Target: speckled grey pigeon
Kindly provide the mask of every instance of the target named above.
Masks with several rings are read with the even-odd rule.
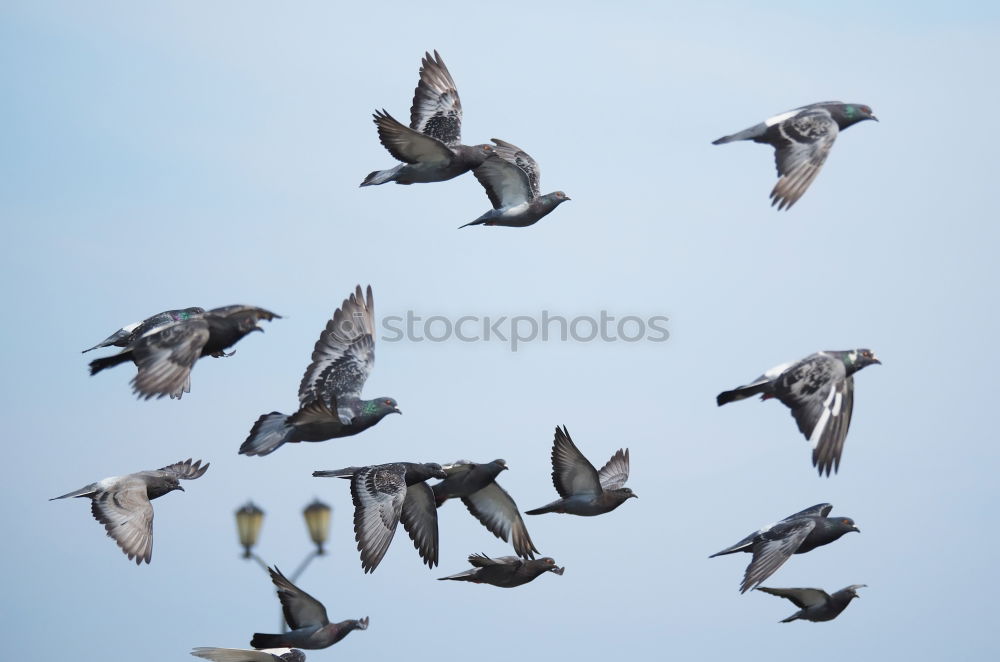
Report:
[[[290,416],[276,411],[259,416],[238,453],[253,456],[270,454],[285,443],[316,442],[357,434],[375,425],[388,414],[401,413],[394,398],[382,397],[369,400],[362,399],[361,392],[374,364],[375,321],[372,289],[369,285],[365,296],[359,285],[334,313],[315,345],[312,358],[299,385],[299,410]]]
[[[610,512],[630,498],[638,498],[631,489],[624,486],[629,474],[629,449],[619,449],[605,465],[598,471],[575,446],[566,428],[556,426],[552,453],[552,481],[561,498],[542,507],[527,511],[528,516],[553,512],[587,516],[593,516]]]
[[[197,308],[162,313],[143,322],[125,337],[119,338],[124,328],[97,346],[112,345],[125,347],[118,354],[93,360],[90,364],[90,374],[94,375],[105,369],[130,361],[138,367],[138,372],[131,382],[134,392],[140,399],[160,398],[167,396],[179,399],[183,394],[190,391],[190,373],[196,361],[203,356],[221,357],[228,356],[224,351],[253,331],[264,331],[257,323],[261,320],[272,320],[281,317],[262,308],[242,305],[231,305],[197,313]]]
[[[717,397],[718,406],[760,394],[763,401],[774,397],[790,408],[800,431],[811,443],[813,451],[812,462],[822,476],[838,471],[844,443],[852,416],[854,389],[853,374],[869,365],[881,363],[870,349],[856,349],[847,351],[823,351],[815,353],[799,361],[780,365],[768,371],[748,385],[720,393]]]
[[[794,554],[806,553],[818,547],[835,541],[847,533],[860,531],[852,519],[844,517],[828,517],[833,505],[822,503],[806,509],[748,535],[737,543],[708,557],[710,558],[740,552],[752,553],[753,557],[746,570],[740,589],[741,594],[757,586],[769,577]]]
[[[266,648],[293,647],[312,650],[326,648],[340,641],[354,630],[366,630],[369,623],[368,617],[356,620],[352,619],[334,623],[330,622],[323,604],[291,582],[276,568],[268,568],[282,606],[284,616],[290,631],[280,634],[269,634],[255,633],[250,644],[257,649]]]
[[[532,157],[516,146],[494,137],[493,142],[497,145],[495,153],[474,170],[474,174],[486,191],[493,208],[475,220],[460,227],[475,225],[525,227],[534,224],[570,198],[560,190],[540,196],[540,168]]]
[[[558,575],[563,575],[565,568],[556,566],[555,561],[549,557],[545,557],[535,560],[523,560],[514,556],[508,556],[493,558],[478,554],[474,554],[468,557],[468,562],[475,568],[456,574],[439,578],[441,580],[465,581],[475,583],[492,585],[505,588],[517,587],[532,581],[545,572],[552,572]]]
[[[432,486],[437,507],[441,506],[450,498],[460,498],[471,514],[475,517],[492,533],[506,542],[511,539],[516,553],[523,558],[533,558],[536,551],[515,503],[508,493],[495,481],[500,472],[508,469],[506,462],[500,458],[488,463],[474,463],[462,460],[442,467],[448,477],[443,481]]]
[[[401,462],[361,467],[350,467],[338,470],[314,471],[313,477],[338,477],[351,480],[352,499],[355,507],[354,527],[363,568],[366,573],[373,572],[384,557],[400,519],[423,560],[432,569],[438,562],[438,530],[434,491],[424,482],[430,478],[447,478],[440,464],[430,463],[421,464]]]
[[[470,146],[461,144],[462,107],[454,80],[436,50],[432,56],[427,52],[421,62],[420,78],[414,94],[409,127],[404,126],[384,110],[373,115],[381,143],[392,156],[403,163],[387,170],[371,172],[360,186],[378,185],[393,181],[399,184],[427,183],[445,181],[458,176],[481,164],[493,151],[493,147],[485,144]]]
[[[858,104],[849,104],[833,101],[812,104],[777,115],[743,131],[717,139],[712,144],[720,144],[742,140],[751,140],[772,145],[775,149],[775,157],[779,179],[771,193],[772,206],[777,205],[779,210],[788,209],[802,196],[815,178],[825,161],[839,132],[863,120],[877,120],[869,106]]]
[[[151,560],[153,539],[153,509],[150,501],[175,490],[185,491],[178,481],[198,479],[207,471],[209,465],[189,459],[159,469],[106,478],[50,500],[78,497],[89,497],[92,501],[92,514],[105,528],[108,536],[114,540],[130,560],[134,559],[137,565],[144,561],[148,564]]]
[[[292,648],[277,648],[266,650],[250,650],[209,647],[197,647],[192,650],[191,655],[218,662],[304,662],[306,658],[304,651]]]
[[[205,309],[198,307],[191,307],[184,309],[170,310],[159,313],[140,322],[133,323],[125,326],[109,336],[100,343],[81,352],[86,353],[95,349],[112,346],[121,347],[127,347],[152,329],[166,325],[176,321],[182,321],[204,313]]]
[[[755,590],[790,599],[800,610],[779,622],[786,623],[799,619],[817,622],[833,620],[845,609],[854,598],[860,597],[856,590],[867,586],[860,584],[846,587],[831,595],[822,590],[813,588],[777,588],[759,587]]]

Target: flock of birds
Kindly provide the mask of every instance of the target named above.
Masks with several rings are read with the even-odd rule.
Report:
[[[502,458],[486,463],[459,461],[449,464],[404,462],[316,471],[313,476],[348,479],[354,506],[354,530],[363,570],[372,573],[381,562],[401,521],[423,562],[431,569],[438,564],[437,508],[456,498],[495,536],[512,545],[515,555],[493,558],[476,553],[467,558],[471,568],[439,579],[514,588],[547,573],[564,574],[552,557],[539,557],[515,501],[496,479],[508,467]],[[429,183],[448,180],[471,170],[485,189],[493,208],[467,225],[524,227],[535,223],[569,198],[561,191],[539,194],[540,167],[525,151],[503,140],[472,146],[461,145],[462,109],[455,83],[437,52],[424,56],[407,128],[383,110],[374,114],[380,141],[400,165],[369,174],[361,185]],[[317,442],[358,434],[401,410],[393,397],[363,398],[362,389],[374,366],[375,324],[373,292],[358,285],[332,316],[317,341],[298,390],[299,407],[291,416],[275,411],[258,417],[238,454],[263,457],[290,443]],[[279,315],[255,306],[233,305],[207,310],[198,307],[166,311],[120,329],[88,351],[115,346],[122,351],[90,362],[91,374],[131,361],[138,369],[130,385],[138,398],[180,398],[191,390],[191,370],[200,357],[228,357],[226,350]],[[824,351],[769,370],[749,384],[718,394],[718,406],[759,394],[787,405],[813,450],[813,463],[822,477],[838,470],[853,408],[854,374],[868,365],[881,363],[870,349]],[[859,530],[851,518],[830,516],[832,505],[823,503],[808,508],[757,531],[712,556],[746,552],[752,555],[739,590],[743,593],[754,588],[790,600],[799,610],[783,620],[831,621],[845,609],[863,585],[851,585],[832,594],[813,588],[771,588],[759,586],[793,555],[805,553]],[[864,105],[824,101],[784,113],[714,143],[748,140],[774,145],[779,179],[771,194],[772,204],[787,210],[803,195],[823,164],[839,131],[875,115]],[[182,488],[180,481],[201,478],[210,466],[190,459],[157,469],[107,478],[55,498],[87,497],[94,515],[131,561],[149,563],[152,556],[153,499]],[[323,649],[368,626],[368,618],[330,623],[323,604],[293,584],[276,568],[269,569],[289,630],[281,634],[253,634],[254,650],[197,647],[191,654],[218,662],[304,661],[303,649]],[[607,514],[637,495],[625,485],[629,475],[629,450],[619,448],[599,470],[582,454],[565,427],[556,427],[551,454],[552,482],[560,498],[524,514],[564,513],[582,517]]]

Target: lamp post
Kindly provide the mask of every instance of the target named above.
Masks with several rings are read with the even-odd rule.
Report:
[[[325,554],[324,545],[328,538],[332,512],[331,508],[318,500],[314,500],[302,510],[309,536],[315,547],[303,560],[289,579],[295,582],[308,566],[312,560]],[[243,559],[254,559],[265,571],[269,565],[252,550],[257,543],[265,512],[249,501],[235,512],[239,542],[243,549]]]

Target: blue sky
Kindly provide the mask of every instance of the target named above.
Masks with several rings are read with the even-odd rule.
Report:
[[[16,659],[184,660],[191,646],[246,646],[253,631],[274,631],[279,606],[261,569],[240,560],[232,512],[250,497],[268,512],[258,552],[290,573],[309,546],[299,510],[316,496],[335,507],[329,552],[300,581],[338,619],[371,616],[371,627],[310,658],[406,656],[416,661],[472,651],[483,661],[551,656],[771,660],[773,646],[810,652],[811,659],[983,659],[997,653],[993,626],[998,450],[990,418],[996,391],[996,201],[998,9],[987,3],[840,3],[836,8],[784,3],[761,9],[742,3],[560,3],[335,5],[331,3],[12,3],[0,8],[0,123],[0,212],[4,220],[7,476],[0,512],[8,528],[5,634],[7,654]],[[552,500],[548,453],[556,424],[564,424],[595,465],[627,445],[638,499],[601,518],[537,517],[526,522],[537,546],[567,569],[515,590],[432,581],[465,568],[469,552],[510,553],[456,503],[441,509],[441,567],[428,572],[401,531],[375,575],[363,575],[354,545],[347,484],[310,478],[312,470],[393,461],[508,460],[502,482],[524,511]],[[381,343],[366,394],[395,396],[405,412],[354,438],[287,447],[264,459],[235,455],[258,414],[295,407],[297,386],[320,328],[356,283],[373,284],[378,315],[610,314],[669,317],[670,339],[659,343],[531,343],[512,354],[502,343]],[[369,119],[376,107],[406,118],[423,51],[438,48],[460,87],[466,143],[502,137],[528,150],[542,166],[542,190],[565,190],[573,200],[528,230],[455,229],[490,207],[471,175],[437,185],[356,187],[367,172],[392,165]],[[260,305],[286,316],[241,343],[234,358],[199,362],[183,401],[137,402],[129,393],[130,366],[89,378],[81,351],[120,326],[166,308],[237,303]],[[839,476],[818,479],[788,411],[776,403],[743,402],[717,409],[713,397],[777,364],[823,349],[873,348],[884,363],[858,375],[854,416]],[[870,588],[834,623],[777,625],[794,607],[771,596],[737,593],[746,558],[705,558],[762,525],[823,500],[857,521],[862,533],[789,561],[766,585]],[[843,132],[818,180],[789,213],[767,206],[774,175],[771,149],[747,143],[713,147],[709,141],[796,106],[830,98],[869,104],[880,118]],[[157,501],[153,564],[131,565],[91,518],[87,503],[46,500],[102,477],[169,464],[191,456],[213,463],[205,477]]]

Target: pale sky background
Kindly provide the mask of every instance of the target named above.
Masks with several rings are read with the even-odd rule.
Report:
[[[275,631],[280,608],[261,569],[240,559],[232,512],[250,497],[267,512],[258,552],[290,573],[310,547],[299,510],[316,496],[335,507],[329,557],[317,560],[300,581],[337,620],[370,616],[371,626],[309,659],[775,660],[986,659],[996,655],[998,448],[995,427],[997,300],[998,7],[991,3],[772,3],[767,10],[740,3],[203,3],[6,2],[0,10],[0,213],[4,221],[6,469],[0,515],[6,527],[3,658],[14,660],[185,661],[192,646],[246,647],[253,631]],[[562,423],[598,467],[619,447],[631,448],[633,500],[602,518],[547,515],[527,519],[535,544],[567,569],[515,590],[434,580],[465,568],[468,553],[511,554],[456,502],[440,510],[441,567],[427,571],[401,529],[376,574],[363,575],[353,539],[348,484],[311,478],[312,470],[393,461],[508,460],[501,482],[525,511],[554,499],[548,453],[555,425]],[[667,314],[671,337],[665,344],[536,343],[514,354],[501,344],[380,342],[366,394],[395,396],[404,412],[351,439],[289,446],[264,459],[235,454],[259,413],[295,408],[298,383],[320,329],[356,283],[374,285],[377,314],[479,314]],[[459,84],[467,143],[502,137],[528,150],[543,166],[542,190],[564,189],[573,200],[528,230],[456,228],[490,208],[471,174],[441,184],[357,188],[368,171],[393,165],[369,118],[376,107],[406,119],[422,54],[437,48]],[[82,351],[121,326],[170,307],[258,304],[286,316],[240,343],[233,358],[198,362],[183,401],[138,402],[129,392],[130,365],[89,378]],[[781,404],[748,401],[717,409],[713,397],[779,363],[822,349],[873,348],[885,363],[858,374],[854,416],[839,476],[821,480],[810,466],[808,445]],[[737,593],[748,556],[706,557],[760,526],[823,500],[857,521],[862,532],[787,562],[766,586],[869,586],[836,622],[779,624],[795,607],[771,595]],[[819,178],[791,212],[776,213],[766,198],[775,180],[771,149],[745,142],[713,148],[710,141],[793,107],[830,99],[870,104],[880,119],[843,132]],[[157,501],[153,563],[136,568],[106,536],[84,500],[46,501],[102,477],[161,466],[190,457],[212,462],[206,476]]]

